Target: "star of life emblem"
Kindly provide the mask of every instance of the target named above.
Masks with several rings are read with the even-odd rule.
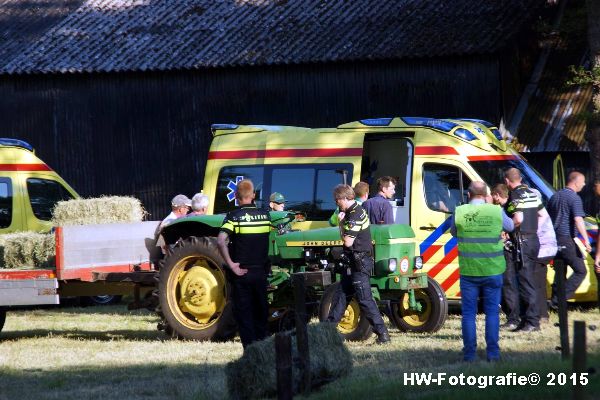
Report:
[[[227,189],[228,187],[229,191],[227,194],[227,198],[228,202],[230,202],[234,201],[235,206],[239,206],[239,204],[237,198],[235,197],[235,193],[237,189],[237,185],[240,181],[244,179],[244,176],[236,176],[235,181],[230,180],[227,185]]]

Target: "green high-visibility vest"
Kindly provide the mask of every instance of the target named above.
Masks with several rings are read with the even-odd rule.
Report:
[[[502,224],[502,212],[500,206],[489,204],[472,205],[468,204],[457,207],[455,213],[455,221],[458,244],[459,268],[461,275],[472,276],[489,276],[501,274],[505,271],[506,266],[501,238]]]

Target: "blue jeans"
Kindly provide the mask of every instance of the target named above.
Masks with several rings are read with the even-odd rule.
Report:
[[[474,361],[476,358],[477,338],[476,331],[476,318],[478,306],[478,298],[481,296],[483,300],[483,308],[485,315],[485,332],[487,360],[497,360],[500,358],[499,339],[499,307],[503,282],[502,274],[490,276],[460,276],[461,301],[462,305],[462,328],[464,361]]]

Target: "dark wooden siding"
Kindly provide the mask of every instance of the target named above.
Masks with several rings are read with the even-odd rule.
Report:
[[[33,144],[38,154],[65,178],[82,196],[97,196],[103,194],[127,194],[139,197],[156,220],[167,212],[170,197],[181,192],[191,196],[202,187],[205,162],[211,138],[210,127],[211,123],[278,124],[309,126],[331,126],[368,117],[411,115],[439,117],[477,117],[499,122],[501,109],[498,61],[493,57],[404,61],[219,69],[172,72],[142,72],[99,74],[0,76],[0,136],[21,138]]]

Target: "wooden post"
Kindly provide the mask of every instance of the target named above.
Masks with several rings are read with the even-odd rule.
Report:
[[[296,325],[296,332],[297,346],[299,358],[299,364],[301,377],[299,392],[306,394],[310,393],[311,387],[310,355],[309,350],[308,336],[307,329],[308,317],[306,309],[306,283],[304,273],[293,274],[293,283],[295,303]]]
[[[574,328],[573,359],[573,372],[575,376],[575,381],[573,385],[573,400],[580,400],[585,398],[585,386],[580,384],[580,378],[582,373],[586,372],[586,325],[585,321],[574,321]]]
[[[560,338],[561,359],[565,360],[570,357],[570,351],[568,327],[568,320],[566,296],[565,289],[566,271],[566,267],[562,258],[559,257],[554,260],[554,265],[556,277],[556,284],[558,307]]]
[[[275,334],[276,369],[277,379],[277,396],[278,400],[289,400],[293,398],[292,364],[292,353],[291,338],[289,333],[283,332]]]

